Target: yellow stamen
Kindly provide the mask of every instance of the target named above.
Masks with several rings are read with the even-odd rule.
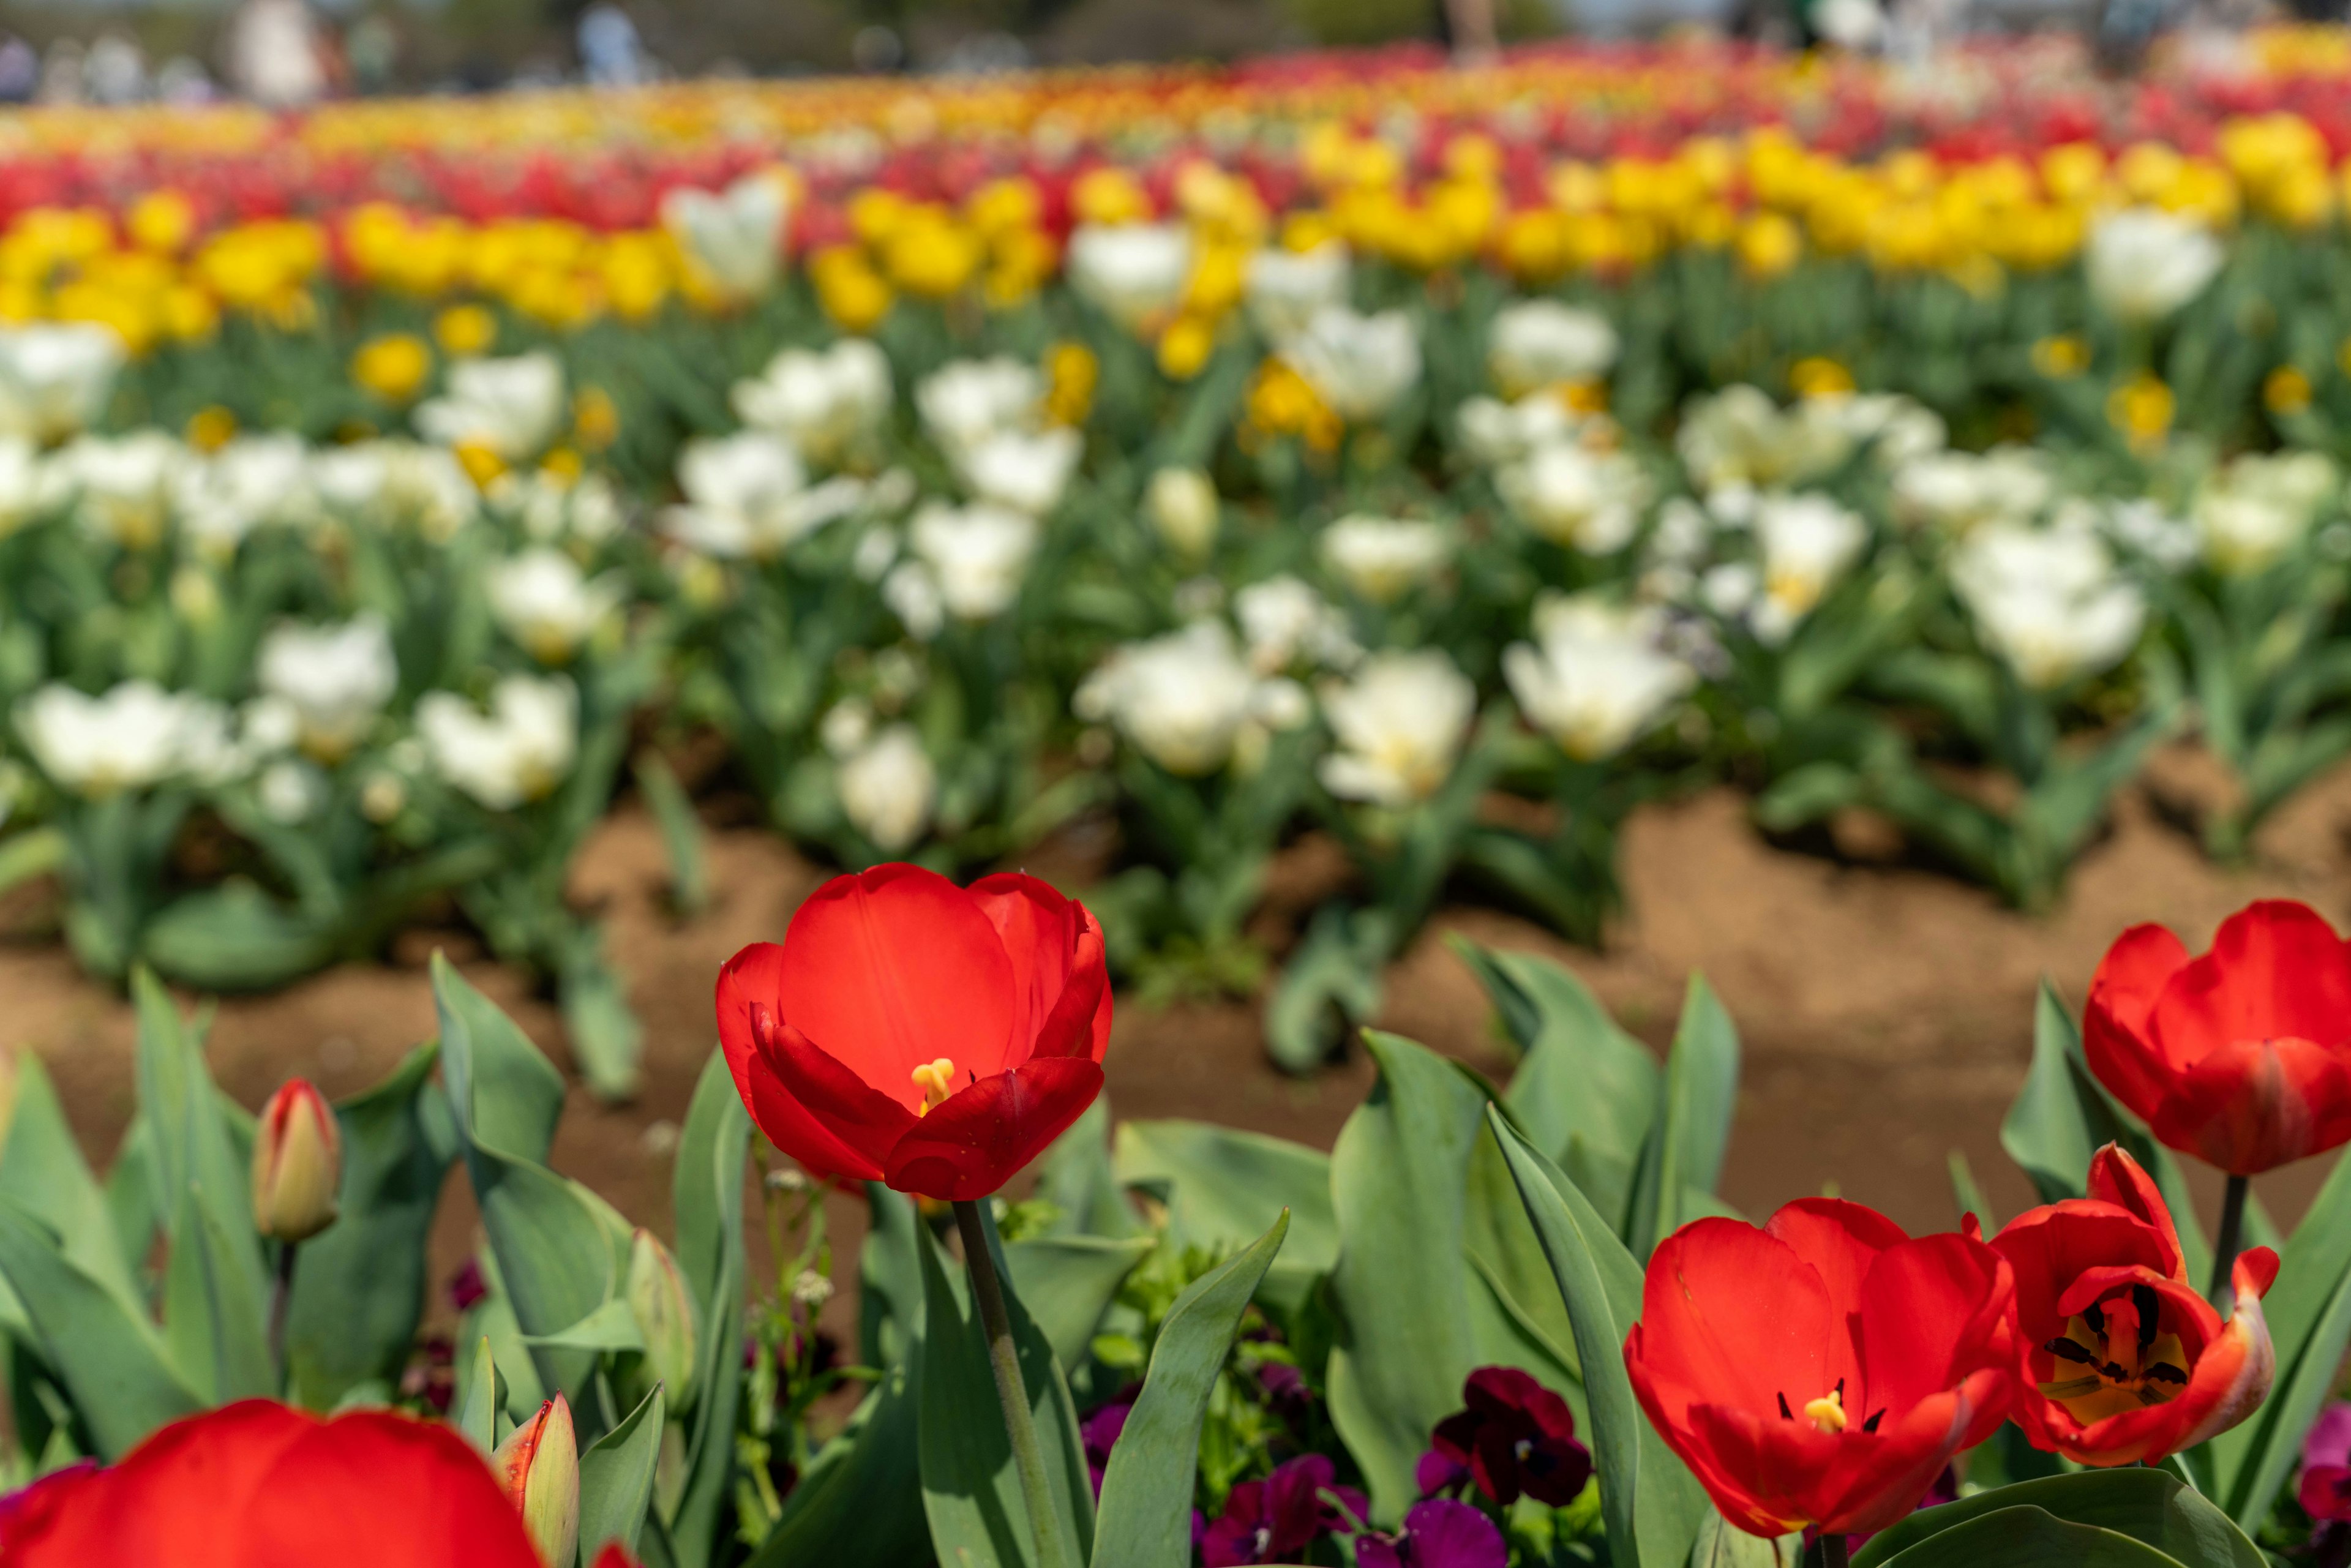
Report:
[[[1842,1393],[1840,1389],[1821,1397],[1811,1400],[1804,1406],[1802,1413],[1805,1418],[1813,1422],[1819,1431],[1833,1434],[1842,1432],[1847,1425],[1847,1418],[1842,1404]]]
[[[912,1080],[924,1098],[924,1103],[917,1108],[917,1114],[922,1115],[946,1100],[954,1091],[955,1066],[951,1059],[943,1058],[912,1069]]]

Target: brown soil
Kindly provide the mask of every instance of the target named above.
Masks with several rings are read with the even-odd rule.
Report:
[[[2251,867],[2215,868],[2140,795],[2124,800],[2114,832],[2082,861],[2062,906],[2036,919],[2004,910],[1988,894],[1928,871],[1816,857],[1768,846],[1748,825],[1741,799],[1724,789],[1642,812],[1626,830],[1623,866],[1632,913],[1604,955],[1574,949],[1530,924],[1485,908],[1448,908],[1390,975],[1383,1026],[1506,1074],[1481,991],[1441,938],[1446,932],[1556,956],[1586,978],[1632,1030],[1656,1046],[1669,1037],[1687,974],[1701,970],[1719,990],[1745,1037],[1745,1071],[1725,1183],[1726,1197],[1752,1213],[1832,1185],[1919,1229],[1952,1223],[1946,1156],[1961,1149],[2003,1215],[2031,1201],[2025,1184],[1999,1151],[1998,1128],[2028,1057],[2033,987],[2045,973],[2076,1003],[2105,946],[2126,924],[2160,919],[2200,946],[2222,916],[2255,895],[2293,895],[2351,925],[2351,769],[2306,792],[2267,827]],[[687,924],[667,913],[661,843],[649,818],[624,809],[601,828],[576,875],[577,896],[607,910],[611,946],[648,1030],[645,1089],[635,1105],[604,1108],[575,1088],[554,1161],[647,1224],[667,1226],[670,1143],[714,1034],[710,992],[717,967],[744,943],[775,938],[821,873],[764,831],[730,828],[711,833],[712,907]],[[1110,1098],[1119,1114],[1208,1118],[1327,1145],[1370,1081],[1361,1055],[1305,1082],[1281,1077],[1263,1061],[1253,1005],[1230,1003],[1122,1012],[1107,1060]],[[343,967],[271,997],[224,1000],[210,1034],[214,1071],[248,1105],[297,1072],[338,1096],[367,1086],[434,1028],[422,962],[435,938],[411,932],[392,966]],[[132,1110],[131,1016],[119,998],[81,977],[55,944],[27,937],[0,946],[7,1039],[43,1053],[94,1160],[110,1152]],[[567,1061],[554,1009],[521,977],[449,939],[453,958],[560,1061]],[[2264,1177],[2260,1188],[2281,1218],[2298,1214],[2323,1173],[2323,1160]],[[453,1268],[474,1223],[459,1181],[436,1249]],[[1327,882],[1329,869],[1310,848],[1284,871],[1291,888]],[[2195,759],[2179,756],[2159,776],[2169,791],[2197,785]],[[835,1220],[855,1232],[854,1204],[838,1202]],[[1865,830],[1841,836],[1880,850]]]

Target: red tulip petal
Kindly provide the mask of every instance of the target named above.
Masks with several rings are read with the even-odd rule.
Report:
[[[2234,1039],[2220,1044],[2174,1081],[2149,1124],[2157,1137],[2232,1174],[2251,1176],[2351,1142],[2351,1057],[2304,1038]]]
[[[1088,909],[1038,879],[1016,873],[981,878],[969,893],[996,926],[1012,967],[1020,1011],[1013,1030],[1016,1040],[1035,1041],[1034,1055],[1087,1055],[1099,1062],[1106,1047],[1113,1011],[1101,926]]]
[[[884,1179],[895,1189],[946,1201],[972,1201],[990,1196],[1035,1158],[1092,1103],[1102,1085],[1102,1067],[1082,1057],[1038,1058],[958,1091],[920,1120],[892,1151]]]
[[[2077,1198],[2029,1210],[2011,1221],[1990,1244],[2008,1260],[2013,1272],[2016,1306],[2023,1335],[2036,1345],[2063,1332],[2064,1317],[2058,1301],[2085,1270],[2106,1263],[2139,1264],[2160,1277],[2172,1278],[2176,1252],[2167,1254],[2160,1233],[2126,1209],[2104,1202]]]
[[[921,1120],[914,1113],[867,1083],[851,1069],[814,1045],[790,1022],[771,1021],[762,1032],[763,1061],[773,1069],[778,1085],[822,1134],[852,1156],[853,1169],[832,1160],[834,1169],[862,1180],[878,1179],[898,1141]]]
[[[1007,1066],[1017,1010],[1010,963],[994,925],[969,894],[944,877],[916,866],[892,864],[833,879],[803,903],[788,929],[779,974],[780,1013],[822,1051],[911,1111],[924,1103],[912,1071],[940,1057],[953,1061],[957,1077],[970,1071],[986,1080]]]
[[[2262,1246],[2249,1249],[2239,1254],[2232,1266],[2232,1282],[2235,1298],[2240,1301],[2266,1296],[2281,1268],[2281,1258],[2272,1248]]]
[[[781,1017],[782,948],[778,944],[758,943],[745,946],[721,968],[716,986],[716,1007],[721,1048],[747,1109],[751,1106],[755,1092],[749,1065],[758,1053],[749,1009],[757,1002]]]
[[[2175,1068],[2187,1065],[2168,1061],[2157,1041],[2151,1016],[2168,983],[2189,960],[2185,946],[2166,927],[2150,924],[2130,927],[2113,944],[2100,964],[2092,983],[2083,1022],[2085,1055],[2095,1077],[2143,1120],[2151,1120]]]
[[[1784,1205],[1765,1222],[1764,1232],[1786,1243],[1818,1273],[1833,1301],[1858,1301],[1863,1282],[1880,1254],[1910,1239],[1905,1231],[1890,1218],[1863,1205],[1841,1199],[1821,1197],[1799,1199]]]
[[[167,1425],[151,1436],[111,1469],[96,1472],[73,1487],[35,1493],[9,1531],[11,1568],[104,1568],[167,1562],[180,1568],[248,1568],[241,1531],[272,1468],[285,1451],[321,1424],[317,1416],[268,1401],[247,1400]]]
[[[1769,1411],[1783,1397],[1794,1407],[1829,1393],[1850,1354],[1850,1335],[1817,1270],[1783,1240],[1742,1221],[1708,1218],[1684,1227],[1658,1245],[1646,1270],[1640,1327],[1646,1375],[1651,1380],[1667,1424],[1678,1424],[1683,1411],[1697,1402]]]
[[[1849,1427],[1839,1436],[1836,1452],[1810,1493],[1813,1521],[1824,1533],[1866,1534],[1887,1528],[1913,1511],[1972,1432],[1995,1428],[2003,1413],[2011,1380],[2004,1369],[1985,1367],[1949,1390],[1938,1392],[1896,1417],[1889,1415],[1874,1434]]]
[[[1898,1416],[1993,1362],[1995,1332],[2013,1304],[2013,1287],[2001,1281],[1999,1256],[1985,1245],[1951,1233],[1904,1242],[1881,1253],[1852,1296],[1864,1379],[1847,1393],[1851,1421],[1859,1424],[1882,1411]]]
[[[770,1019],[763,1032],[769,1047],[754,1052],[745,1069],[751,1087],[745,1102],[754,1122],[770,1143],[818,1177],[849,1180],[879,1180],[881,1160],[839,1132],[800,1099],[785,1079],[778,1040],[787,1030],[797,1039],[799,1032]]]
[[[384,1412],[362,1412],[337,1417],[287,1449],[267,1477],[270,1504],[256,1508],[249,1524],[250,1568],[310,1568],[328,1563],[341,1568],[413,1568],[424,1563],[445,1568],[535,1568],[539,1561],[520,1518],[477,1453],[449,1428]]]
[[[2154,1015],[2154,1027],[2169,1058],[2189,1066],[2227,1042],[2297,1038],[2332,1046],[2351,1034],[2351,954],[2325,919],[2302,904],[2275,900],[2252,903],[2223,922],[2209,952],[2189,962],[2166,987]]]
[[[2175,1279],[2186,1281],[2184,1260],[2174,1220],[2156,1182],[2128,1153],[2111,1142],[2093,1155],[2086,1186],[2088,1198],[2116,1205],[2137,1217],[2156,1233],[2171,1261],[2158,1266]]]
[[[1768,1536],[1785,1533],[1815,1522],[1820,1486],[1835,1462],[1842,1439],[1801,1418],[1790,1420],[1713,1403],[1691,1406],[1683,1427],[1690,1453],[1669,1438],[1726,1518],[1750,1532]]]

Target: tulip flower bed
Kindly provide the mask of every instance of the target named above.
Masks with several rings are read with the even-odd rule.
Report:
[[[1520,953],[1465,949],[1520,1057],[1504,1088],[1400,1036],[1365,1033],[1379,1081],[1328,1152],[1200,1123],[1110,1120],[1100,1070],[1113,1009],[1102,929],[1088,908],[1021,874],[956,883],[891,863],[834,880],[716,977],[718,1037],[677,1143],[670,1245],[547,1166],[564,1082],[514,1024],[444,963],[432,970],[439,1034],[368,1092],[332,1107],[298,1079],[251,1118],[213,1089],[197,1023],[139,973],[141,1111],[104,1184],[85,1166],[40,1060],[18,1061],[0,1162],[0,1264],[14,1439],[1,1458],[0,1554],[26,1568],[131,1568],[205,1551],[246,1568],[346,1557],[367,1568],[876,1563],[1530,1568],[1624,1562],[1932,1568],[2082,1561],[2191,1568],[2330,1560],[2344,1548],[2346,1405],[2335,1401],[2351,1323],[2350,1176],[2339,1166],[2290,1236],[2249,1199],[2246,1178],[2351,1139],[2340,1039],[2351,946],[2304,905],[2261,902],[2232,915],[2200,956],[2156,925],[2125,932],[2099,967],[2080,1027],[2053,995],[2039,1006],[2032,1065],[2002,1137],[2043,1203],[2000,1224],[1955,1159],[1952,1230],[1914,1237],[1859,1203],[1806,1197],[1754,1225],[1715,1197],[1740,1066],[1736,1026],[1698,976],[1662,1064],[1557,965]],[[417,1349],[426,1238],[450,1166],[462,1166],[481,1217],[455,1366]],[[854,1267],[827,1239],[823,1194],[862,1189],[871,1221]],[[2229,1176],[2219,1231],[2208,1237],[2188,1199],[2187,1158]],[[852,1282],[861,1306],[853,1348],[818,1332],[818,1309]],[[754,1271],[746,1230],[765,1221],[774,1272]]]

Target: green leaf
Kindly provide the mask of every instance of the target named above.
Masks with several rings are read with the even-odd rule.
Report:
[[[984,1327],[926,1230],[919,1239],[925,1300],[920,1377],[918,1451],[925,1508],[941,1562],[973,1568],[1021,1568],[1036,1561],[1033,1536],[993,1376]],[[1051,1350],[1010,1291],[1005,1294],[1025,1385],[1066,1542],[1081,1563],[1090,1557],[1093,1521],[1091,1481],[1069,1395]]]
[[[228,1241],[194,1187],[185,1190],[172,1226],[172,1239],[164,1274],[163,1324],[165,1345],[183,1380],[210,1405],[226,1404],[244,1398],[274,1396],[277,1381],[266,1336],[263,1301],[237,1266]]]
[[[1122,1238],[1142,1234],[1144,1229],[1119,1181],[1111,1151],[1112,1116],[1107,1096],[1097,1096],[1083,1114],[1051,1145],[1034,1165],[1038,1179],[1030,1197],[1051,1205],[1061,1213],[1053,1227],[1057,1232]]]
[[[330,1409],[350,1388],[372,1380],[396,1382],[411,1351],[430,1283],[427,1242],[451,1158],[434,1134],[449,1117],[442,1089],[432,1079],[439,1051],[431,1043],[411,1051],[382,1083],[334,1107],[344,1143],[340,1215],[332,1226],[301,1246],[287,1319],[287,1397],[314,1409]]]
[[[1643,1269],[1583,1194],[1513,1130],[1498,1108],[1488,1112],[1488,1124],[1499,1142],[1565,1301],[1583,1373],[1591,1437],[1613,1561],[1632,1568],[1673,1568],[1687,1562],[1711,1507],[1695,1479],[1656,1434],[1637,1404],[1623,1363],[1623,1343],[1641,1308]]]
[[[2102,1531],[2151,1549],[2155,1562],[2174,1561],[2192,1568],[2262,1568],[2264,1557],[2213,1503],[2165,1470],[2134,1467],[2086,1470],[2006,1486],[1914,1513],[1872,1539],[1853,1557],[1853,1568],[1872,1568],[1898,1562],[1907,1568],[1936,1563],[2057,1562],[2055,1557],[2014,1558],[2003,1555],[2005,1536],[1981,1525],[1988,1519],[2028,1511],[2080,1529]],[[1947,1535],[1972,1544],[1978,1556],[1958,1556],[1956,1544],[1938,1556],[1913,1556],[1923,1543]],[[2147,1559],[2121,1556],[2116,1563],[2137,1563]]]
[[[287,908],[249,881],[238,880],[179,897],[145,925],[140,935],[140,955],[160,973],[179,983],[208,992],[273,990],[326,966],[336,956],[336,930]]]
[[[1207,1409],[1247,1307],[1285,1239],[1286,1214],[1254,1246],[1197,1280],[1178,1298],[1163,1322],[1144,1383],[1110,1457],[1104,1478],[1092,1561],[1104,1568],[1188,1568],[1192,1556],[1189,1525],[1198,1470],[1198,1448]]]
[[[931,1562],[931,1540],[922,1496],[918,1461],[917,1404],[911,1389],[911,1368],[903,1363],[891,1370],[838,1437],[820,1452],[800,1482],[784,1500],[782,1513],[752,1559],[748,1568],[802,1568],[807,1563],[828,1568],[908,1568]]]
[[[488,1336],[479,1338],[459,1407],[452,1423],[486,1458],[493,1453],[503,1435],[498,1429],[498,1420],[504,1410],[506,1397],[502,1380]]]
[[[2282,1253],[2280,1271],[2272,1291],[2260,1302],[2276,1355],[2276,1377],[2267,1399],[2250,1419],[2210,1443],[2216,1492],[2237,1522],[2251,1531],[2266,1520],[2276,1494],[2300,1460],[2301,1440],[2336,1386],[2346,1344],[2351,1344],[2351,1160],[2339,1160]]]
[[[545,1165],[563,1105],[564,1083],[561,1074],[503,1011],[483,996],[436,951],[430,969],[442,1040],[443,1067],[452,1107],[466,1142],[512,1159]]]
[[[679,1139],[672,1180],[680,1270],[699,1301],[707,1302],[715,1291],[726,1249],[740,1248],[743,1218],[744,1178],[751,1126],[723,1051],[712,1051],[697,1081]]]
[[[869,1206],[867,1231],[862,1249],[859,1300],[861,1318],[861,1362],[878,1368],[894,1367],[905,1360],[919,1343],[925,1288],[919,1249],[919,1220],[912,1200],[876,1181],[864,1184]]]
[[[143,1293],[134,1281],[125,1249],[118,1241],[107,1198],[82,1157],[45,1065],[38,1055],[27,1050],[16,1057],[16,1106],[0,1145],[0,1198],[15,1203],[58,1238],[64,1259],[111,1293],[128,1312],[144,1313]]]
[[[2124,1533],[2066,1521],[2037,1508],[2019,1506],[1986,1513],[1922,1542],[1898,1556],[1878,1560],[1892,1568],[1978,1568],[1995,1563],[2001,1568],[2190,1568],[2179,1561]]]
[[[588,1350],[601,1353],[643,1350],[643,1340],[632,1310],[625,1297],[614,1296],[574,1323],[548,1335],[524,1335],[525,1345]]]
[[[1467,1178],[1473,1147],[1481,1132],[1486,1096],[1453,1062],[1400,1037],[1367,1030],[1364,1039],[1381,1074],[1371,1094],[1345,1124],[1332,1154],[1331,1182],[1342,1247],[1331,1286],[1346,1327],[1329,1364],[1329,1400],[1334,1426],[1364,1473],[1376,1519],[1393,1522],[1418,1494],[1413,1470],[1435,1423],[1460,1408],[1464,1379],[1480,1364],[1472,1319],[1472,1277],[1464,1252]]]
[[[0,1275],[14,1291],[34,1332],[37,1350],[68,1395],[101,1459],[113,1461],[162,1425],[204,1409],[204,1403],[174,1371],[154,1328],[119,1300],[109,1288],[66,1259],[57,1237],[16,1203],[0,1199]]]
[[[578,1544],[581,1563],[591,1568],[607,1543],[617,1542],[633,1555],[649,1510],[664,1437],[666,1403],[664,1390],[658,1384],[629,1415],[579,1456],[580,1510]]]
[[[137,1018],[137,1077],[141,1109],[151,1131],[157,1216],[174,1221],[183,1213],[182,1196],[193,1190],[216,1234],[223,1266],[237,1272],[243,1296],[258,1301],[267,1288],[261,1249],[251,1214],[249,1163],[238,1158],[198,1040],[153,976],[142,968],[133,971],[131,986]]]
[[[1689,1568],[1798,1568],[1803,1559],[1803,1541],[1801,1532],[1771,1540],[1749,1534],[1726,1521],[1719,1512],[1709,1507],[1702,1521],[1689,1560]]]
[[[1263,1014],[1267,1051],[1278,1067],[1290,1073],[1309,1073],[1330,1055],[1348,1024],[1372,1017],[1377,1011],[1380,990],[1379,961],[1385,954],[1368,951],[1344,906],[1331,903],[1317,914],[1270,992]]]
[[[1960,1151],[1954,1149],[1949,1152],[1947,1162],[1957,1208],[1961,1218],[1973,1214],[1986,1237],[2000,1229],[2000,1222],[1980,1190],[1969,1162]]]
[[[1005,1244],[1005,1251],[1013,1283],[1063,1367],[1082,1365],[1098,1323],[1127,1276],[1155,1244],[1148,1235],[1119,1239],[1076,1236],[1036,1238]]]
[[[1113,1161],[1119,1183],[1153,1191],[1166,1207],[1169,1235],[1177,1244],[1236,1252],[1262,1235],[1286,1207],[1291,1216],[1288,1239],[1265,1284],[1267,1299],[1294,1307],[1337,1262],[1341,1244],[1331,1185],[1331,1156],[1305,1145],[1242,1130],[1183,1120],[1125,1121],[1117,1127]]]
[[[1589,1158],[1623,1172],[1622,1188],[1628,1189],[1662,1093],[1661,1073],[1653,1054],[1617,1026],[1595,996],[1565,967],[1534,955],[1489,950],[1457,936],[1452,946],[1479,977],[1523,1055],[1503,1101],[1534,1145],[1556,1161],[1563,1159],[1572,1145],[1581,1145]]]
[[[641,1081],[643,1027],[628,1002],[624,982],[602,956],[601,933],[588,932],[569,946],[558,978],[559,1002],[572,1051],[592,1092],[606,1102],[625,1101],[634,1096]]]
[[[1706,1209],[1690,1202],[1687,1194],[1711,1196],[1719,1181],[1736,1102],[1740,1051],[1735,1027],[1703,977],[1693,973],[1666,1069],[1662,1115],[1644,1149],[1626,1236],[1636,1255],[1644,1258],[1666,1236]]]
[[[672,902],[680,914],[691,916],[706,907],[709,898],[708,872],[700,823],[686,793],[666,761],[657,752],[646,751],[637,758],[633,769],[641,793],[659,830],[669,862]]]
[[[732,1495],[736,1472],[734,1438],[742,1386],[739,1364],[744,1283],[744,1191],[751,1124],[722,1052],[713,1050],[704,1065],[681,1133],[673,1178],[679,1270],[695,1301],[704,1337],[693,1406],[687,1416],[687,1481],[668,1531],[683,1561],[697,1564],[710,1560]]]

